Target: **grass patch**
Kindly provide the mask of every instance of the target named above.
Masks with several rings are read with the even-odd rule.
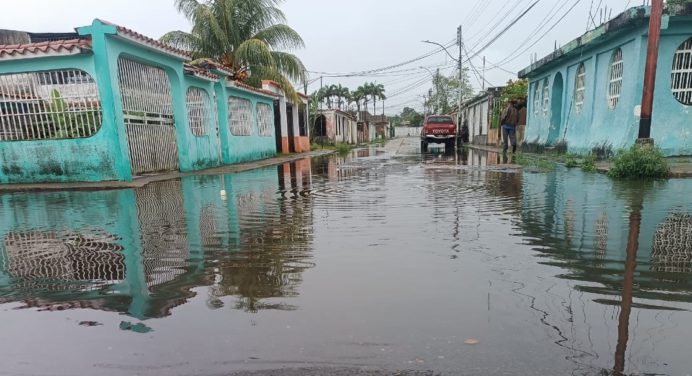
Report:
[[[349,153],[353,148],[351,145],[343,143],[340,143],[335,146],[335,148],[336,152],[340,155],[343,156]]]
[[[567,168],[581,168],[585,172],[595,172],[597,169],[596,164],[597,156],[593,154],[585,156],[583,156],[572,154],[565,154],[562,158],[558,158],[558,162],[563,162]]]
[[[666,160],[661,151],[658,147],[644,147],[637,145],[633,145],[630,149],[618,151],[612,161],[613,165],[608,174],[611,178],[628,179],[660,179],[667,178],[670,172],[670,168]]]
[[[522,153],[515,155],[514,161],[515,163],[524,167],[537,170],[541,172],[547,172],[555,170],[555,163],[547,158],[543,158],[536,156],[528,156]]]

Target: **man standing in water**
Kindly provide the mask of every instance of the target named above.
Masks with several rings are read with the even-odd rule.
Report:
[[[517,143],[516,138],[516,127],[518,120],[518,112],[516,108],[515,109],[516,102],[515,100],[511,100],[507,102],[506,106],[503,110],[501,115],[501,119],[503,139],[503,153],[506,153],[508,149],[508,141],[512,140],[511,141],[512,145],[512,153],[516,152]]]

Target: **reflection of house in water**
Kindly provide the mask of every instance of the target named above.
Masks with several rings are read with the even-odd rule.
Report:
[[[584,175],[580,172],[572,173],[524,174],[523,210],[520,224],[542,256],[568,270],[561,277],[585,282],[576,286],[581,290],[604,295],[619,295],[622,284],[621,269],[625,259],[629,228],[628,213],[635,197],[643,197],[642,219],[638,239],[639,248],[636,254],[636,286],[633,292],[635,298],[656,299],[664,301],[691,302],[692,260],[692,198],[678,193],[692,190],[689,180],[673,180],[654,186],[638,184],[615,183],[600,176]],[[599,300],[604,303],[615,304],[614,300]],[[570,189],[579,186],[579,190]]]
[[[651,257],[651,267],[653,271],[683,273],[692,273],[692,216],[688,214],[673,213],[665,221],[659,225],[654,236],[654,242]]]
[[[167,316],[171,310],[195,295],[192,288],[213,285],[214,295],[239,295],[242,303],[237,306],[253,310],[269,307],[261,299],[296,295],[301,272],[312,265],[307,263],[312,223],[310,201],[311,167],[309,161],[300,161],[293,164],[223,176],[199,176],[154,183],[136,190],[0,195],[0,302],[22,302],[24,306],[46,309],[88,308],[126,313],[140,319]]]

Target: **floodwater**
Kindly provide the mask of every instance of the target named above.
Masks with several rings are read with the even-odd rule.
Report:
[[[350,156],[309,159],[274,167],[220,176],[201,176],[147,185],[143,189],[90,192],[19,193],[0,195],[0,354],[2,375],[212,375],[243,374],[340,374],[549,375],[692,375],[692,180],[673,180],[648,184],[617,183],[603,176],[559,167],[553,172],[520,171],[495,154],[468,150],[455,154],[419,154],[415,137],[392,140],[385,148],[355,150]]]

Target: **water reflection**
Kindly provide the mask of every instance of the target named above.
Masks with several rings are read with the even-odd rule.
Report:
[[[236,297],[235,308],[255,312],[262,309],[295,309],[291,306],[271,299],[297,295],[302,271],[313,266],[308,260],[312,238],[312,215],[310,202],[311,160],[302,160],[277,167],[224,176],[199,176],[150,184],[140,189],[103,192],[67,192],[1,195],[0,254],[0,303],[21,302],[24,308],[47,310],[86,308],[122,312],[140,319],[169,316],[172,308],[184,303],[196,294],[193,289],[199,286],[208,286],[208,307],[221,308],[225,296]]]

